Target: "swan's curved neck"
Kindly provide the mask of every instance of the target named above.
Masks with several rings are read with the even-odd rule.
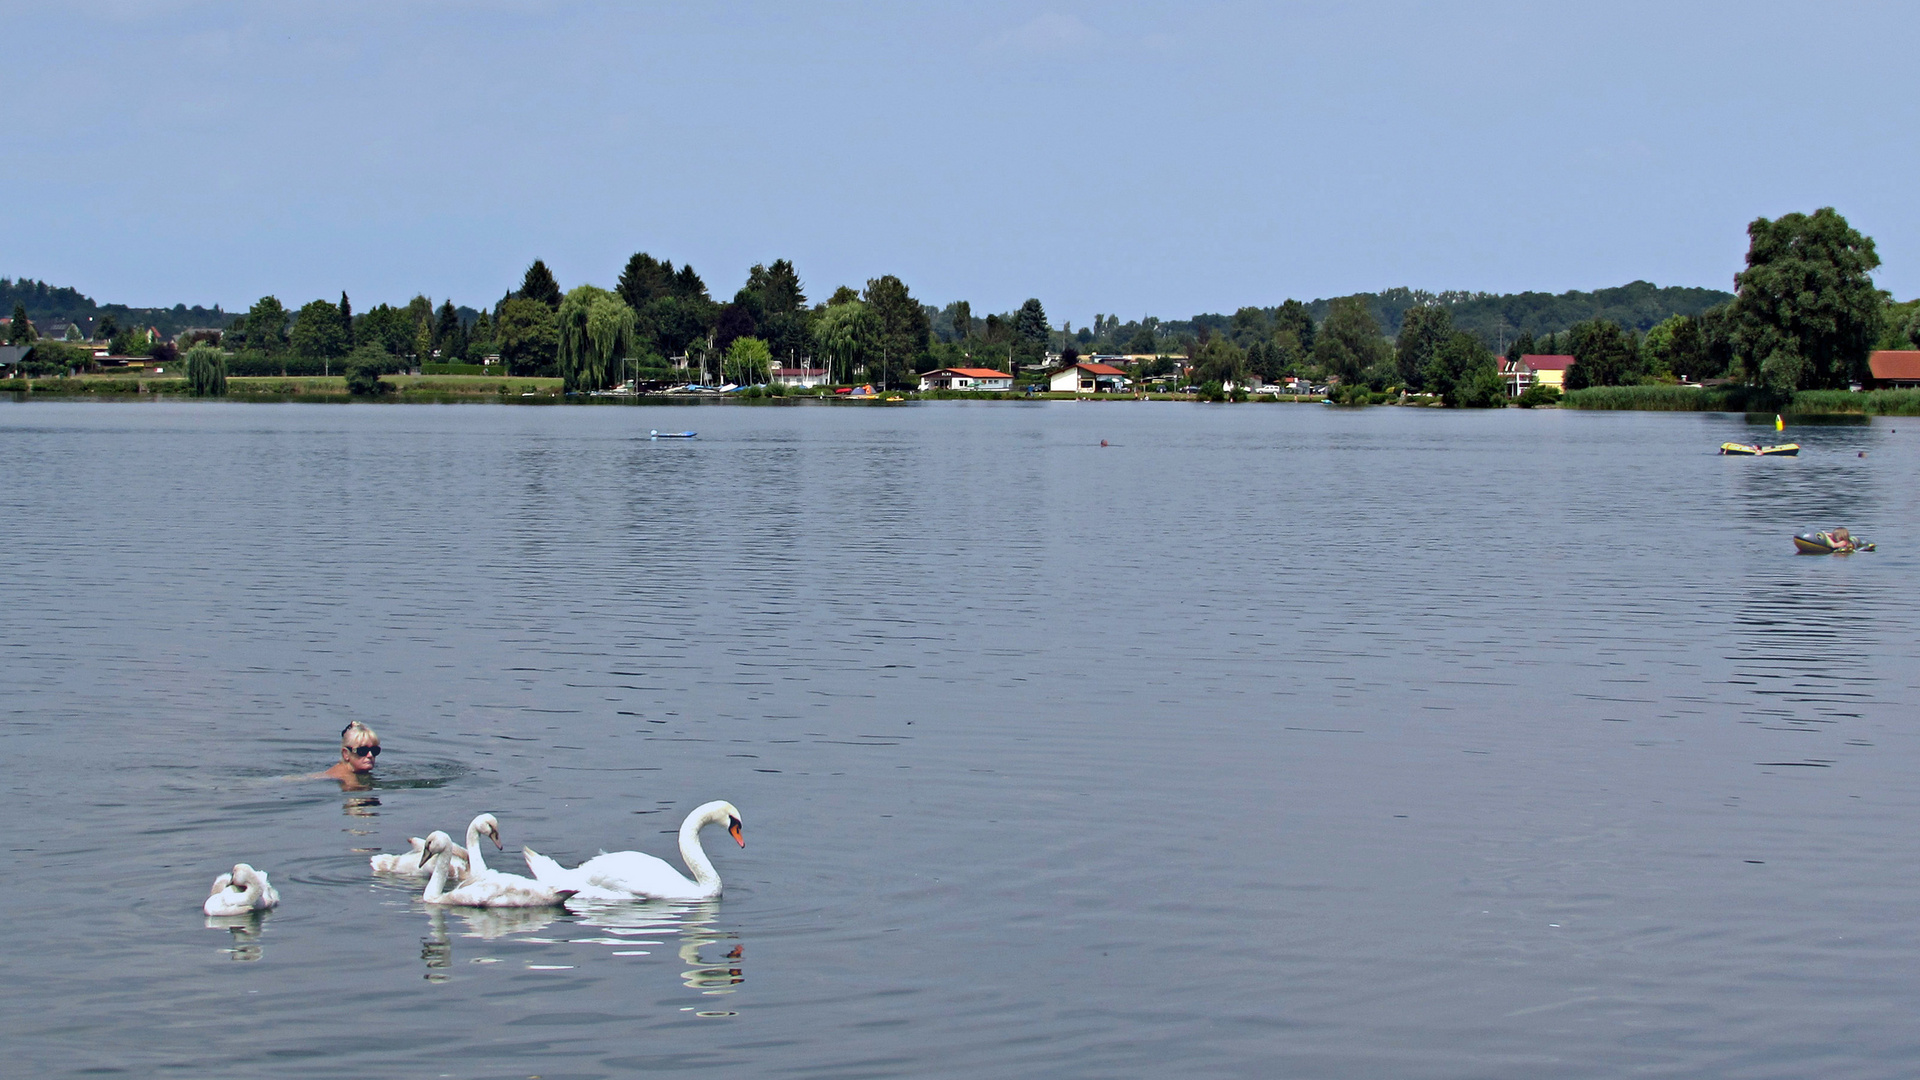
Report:
[[[700,841],[700,829],[713,820],[711,814],[689,815],[679,830],[679,847],[683,859],[692,873],[695,883],[708,892],[717,892],[722,882]]]
[[[446,891],[446,881],[451,860],[451,851],[443,850],[433,855],[431,874],[425,889],[423,899],[430,903],[443,896]]]
[[[249,873],[244,875],[244,884],[242,888],[243,897],[249,906],[256,904],[262,896],[262,887],[259,879],[256,874]],[[234,884],[240,884],[237,880]]]
[[[470,874],[478,876],[488,872],[481,850],[481,842],[480,819],[476,818],[469,826],[466,837],[467,860]]]

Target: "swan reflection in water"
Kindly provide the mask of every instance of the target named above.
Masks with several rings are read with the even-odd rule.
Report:
[[[679,902],[663,901],[636,903],[574,901],[568,904],[583,925],[603,928],[618,936],[678,934],[678,959],[689,968],[679,975],[686,986],[706,994],[727,994],[744,981],[743,967],[738,966],[745,953],[734,932],[711,928],[718,916],[719,901]],[[718,961],[707,961],[700,956],[703,948],[730,943],[730,947]],[[586,943],[629,946],[643,942],[587,938]]]
[[[261,940],[269,913],[265,911],[253,911],[237,915],[207,916],[204,921],[207,929],[227,929],[230,934],[229,946],[220,951],[229,954],[229,959],[238,962],[256,962],[263,958],[264,952]]]
[[[743,950],[736,932],[714,929],[719,902],[658,902],[577,902],[564,912],[556,908],[429,908],[427,935],[422,938],[421,953],[427,982],[448,981],[454,959],[451,926],[455,918],[465,925],[456,932],[463,938],[491,941],[544,931],[556,923],[600,930],[604,936],[559,938],[519,938],[534,943],[608,946],[612,956],[645,956],[654,951],[651,946],[673,944],[684,969],[678,974],[686,987],[708,995],[728,994],[744,981]],[[718,948],[718,958],[704,957]]]
[[[434,982],[446,981],[453,957],[452,942],[448,927],[449,916],[457,916],[465,925],[459,936],[489,941],[542,930],[552,924],[560,914],[557,909],[525,908],[460,908],[430,907],[427,912],[429,920],[428,935],[422,938],[421,957],[427,968],[425,979]]]

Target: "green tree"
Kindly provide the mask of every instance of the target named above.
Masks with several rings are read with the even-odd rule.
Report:
[[[1227,334],[1233,343],[1244,349],[1269,339],[1272,331],[1267,311],[1259,307],[1243,306],[1234,312],[1227,329]]]
[[[349,347],[339,308],[327,301],[315,300],[305,305],[296,313],[290,336],[291,349],[299,356],[324,360],[345,356]]]
[[[352,348],[354,344],[354,327],[352,310],[348,295],[342,291],[339,307],[339,316],[342,330],[348,349]]]
[[[101,317],[97,325],[94,336],[96,340],[109,341],[118,333],[119,329],[118,323],[110,313]]]
[[[227,392],[227,369],[225,355],[220,349],[204,344],[191,347],[185,355],[187,380],[193,396],[224,396]]]
[[[16,302],[9,326],[8,344],[17,346],[31,344],[36,340],[36,334],[29,320],[24,303]]]
[[[1134,355],[1153,355],[1158,354],[1160,350],[1159,343],[1152,328],[1142,324],[1125,347],[1127,352]]]
[[[282,352],[286,346],[287,311],[276,297],[269,295],[261,298],[250,309],[246,318],[246,345],[250,350],[270,355]]]
[[[1431,351],[1422,374],[1424,385],[1431,391],[1439,394],[1448,406],[1471,408],[1505,407],[1505,389],[1495,356],[1475,334],[1458,330]]]
[[[1315,323],[1309,306],[1298,300],[1288,299],[1274,312],[1274,333],[1276,341],[1285,346],[1285,336],[1290,334],[1295,342],[1301,355],[1310,354],[1315,344]]]
[[[481,311],[468,332],[467,351],[469,362],[483,362],[485,358],[495,354],[497,350],[494,339],[493,320],[487,312]]]
[[[879,323],[879,342],[881,366],[880,379],[884,387],[896,383],[895,373],[907,374],[917,371],[917,362],[927,354],[930,340],[930,321],[925,311],[898,276],[886,275],[868,281],[863,300]],[[1042,349],[1049,331],[1042,325]]]
[[[1434,389],[1426,384],[1426,374],[1432,361],[1442,346],[1448,344],[1455,334],[1450,309],[1439,305],[1424,305],[1411,308],[1404,313],[1400,331],[1395,342],[1395,361],[1401,383],[1411,389]]]
[[[461,362],[465,357],[466,332],[457,310],[448,298],[435,314],[432,341],[432,347],[438,351],[442,362]]]
[[[1571,340],[1569,346],[1574,362],[1566,372],[1566,389],[1578,389],[1595,386],[1630,385],[1638,381],[1642,371],[1637,339],[1616,323],[1602,318],[1576,324],[1569,332]]]
[[[1853,228],[1830,206],[1807,215],[1794,212],[1774,221],[1759,217],[1748,228],[1750,243],[1745,270],[1736,276],[1736,297],[1732,305],[1732,337],[1743,381],[1785,394],[1797,389],[1845,388],[1851,380],[1867,378],[1866,358],[1881,329],[1882,305],[1870,275],[1880,262],[1872,240]]]
[[[954,303],[951,317],[955,339],[960,342],[965,342],[973,336],[973,322],[970,303],[963,300]]]
[[[557,361],[568,392],[590,391],[606,388],[615,374],[616,362],[633,352],[635,319],[631,307],[612,292],[589,285],[581,285],[567,293],[557,312]]]
[[[617,281],[615,291],[624,302],[637,313],[653,300],[675,295],[675,272],[671,260],[659,261],[646,252],[639,252],[631,256]]]
[[[393,307],[383,303],[361,316],[355,328],[354,336],[358,344],[376,346],[394,357],[411,351],[415,337],[415,328],[406,309]]]
[[[1044,362],[1051,333],[1045,312],[1040,300],[1036,298],[1029,298],[1013,316],[1011,326],[1016,364],[1036,364]],[[1017,366],[1012,373],[1018,374]]]
[[[1313,359],[1330,377],[1337,378],[1345,387],[1369,382],[1392,361],[1392,350],[1363,297],[1356,296],[1337,299],[1332,302],[1325,323],[1317,329],[1313,350]]]
[[[343,364],[347,391],[355,397],[377,396],[391,392],[396,388],[391,384],[382,381],[380,377],[396,362],[393,356],[377,346],[362,345],[347,356]]]
[[[769,376],[773,355],[767,343],[760,339],[748,336],[737,338],[730,344],[723,361],[723,378],[727,381],[742,385],[755,385],[766,382]]]
[[[855,299],[830,305],[814,323],[813,332],[818,353],[825,361],[831,381],[843,384],[853,382],[859,371],[878,360],[881,329],[879,321],[868,305]]]
[[[543,301],[516,297],[502,302],[495,323],[495,334],[499,353],[510,375],[540,375],[553,369],[558,349],[558,328],[554,313]]]
[[[1248,380],[1249,370],[1248,353],[1225,336],[1212,336],[1203,344],[1198,345],[1192,357],[1194,382],[1217,383],[1224,387],[1230,384],[1236,387],[1244,386]]]
[[[561,291],[553,275],[542,260],[536,259],[525,273],[522,285],[516,295],[521,298],[537,301],[547,306],[550,311],[557,311],[562,299]]]

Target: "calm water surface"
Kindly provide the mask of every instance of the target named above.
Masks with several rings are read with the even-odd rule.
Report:
[[[678,1072],[736,1076],[1901,1077],[1920,1071],[1920,731],[1912,704],[1920,671],[1920,420],[1794,429],[1802,459],[1721,459],[1720,441],[1771,436],[1733,416],[1089,404],[679,409],[37,403],[0,405],[0,753],[8,797],[0,1039],[14,1075],[592,1077]],[[493,810],[515,871],[522,843],[570,862],[608,847],[668,853],[681,815],[715,797],[742,808],[748,847],[707,834],[727,889],[717,904],[538,914],[429,912],[413,890],[372,878],[366,855]],[[271,871],[285,901],[258,923],[209,926],[197,909],[214,874],[241,858]],[[387,750],[372,791],[281,778],[327,765],[348,719],[375,726]],[[1882,543],[1853,558],[1794,557],[1788,534],[1838,523]],[[698,441],[649,443],[646,430],[685,427]]]

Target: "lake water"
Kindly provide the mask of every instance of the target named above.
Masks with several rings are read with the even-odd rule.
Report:
[[[1130,403],[717,408],[33,403],[0,405],[0,751],[7,793],[0,1037],[12,1075],[604,1078],[659,1073],[802,1077],[1905,1077],[1920,1071],[1920,731],[1913,704],[1920,673],[1920,419],[1792,429],[1801,459],[1722,459],[1720,441],[1773,438],[1737,416]],[[718,903],[541,914],[430,912],[412,889],[370,875],[366,855],[494,811],[514,870],[523,843],[570,863],[604,848],[670,853],[681,816],[716,797],[741,807],[747,848],[706,832],[727,889]],[[208,926],[198,908],[214,875],[240,859],[269,870],[285,899],[258,924]],[[376,727],[386,748],[372,791],[282,777],[327,766],[350,719]],[[1841,523],[1882,545],[1852,558],[1795,557],[1789,534]],[[688,428],[697,441],[650,442],[647,430]]]

